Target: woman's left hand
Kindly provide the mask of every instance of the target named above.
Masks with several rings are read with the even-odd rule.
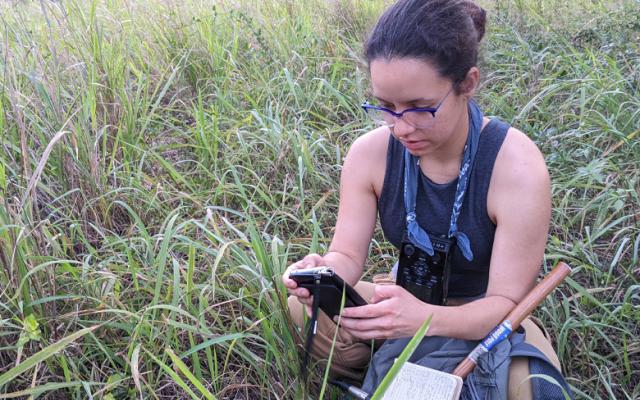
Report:
[[[345,330],[356,337],[364,340],[412,337],[429,315],[433,313],[433,306],[421,301],[400,286],[396,285],[376,285],[371,303],[365,306],[345,308],[342,312],[340,322],[341,329]],[[337,315],[333,320],[338,321]]]

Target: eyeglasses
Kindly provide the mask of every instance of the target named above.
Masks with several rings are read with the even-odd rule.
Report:
[[[369,104],[369,102],[365,102],[361,106],[367,114],[376,124],[385,126],[392,128],[399,119],[403,118],[404,121],[415,128],[421,129],[430,127],[433,123],[436,113],[449,95],[452,92],[453,88],[451,88],[435,108],[428,107],[424,108],[410,108],[398,113],[386,108]]]

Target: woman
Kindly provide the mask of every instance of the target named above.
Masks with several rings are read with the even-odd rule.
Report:
[[[350,148],[342,169],[339,211],[334,235],[328,252],[323,255],[311,254],[290,266],[282,278],[291,295],[289,305],[297,324],[302,324],[303,305],[311,306],[310,292],[287,277],[292,270],[328,265],[371,302],[367,306],[348,308],[343,311],[332,367],[333,374],[358,379],[370,361],[370,341],[412,337],[429,314],[433,316],[427,335],[468,340],[480,340],[504,318],[535,284],[544,252],[550,217],[550,182],[544,159],[534,143],[522,132],[499,121],[486,118],[472,100],[480,79],[477,63],[478,45],[484,34],[485,12],[469,0],[400,0],[383,14],[368,39],[365,49],[375,101],[363,106],[380,126],[357,139]],[[409,242],[428,253],[435,236],[451,240],[450,275],[446,305],[424,303],[400,285],[375,285],[360,281],[376,221],[377,213],[386,239],[398,248]],[[336,324],[321,314],[313,354],[319,358],[327,358]],[[541,347],[558,363],[550,345],[543,340]],[[414,200],[404,194],[415,191]]]

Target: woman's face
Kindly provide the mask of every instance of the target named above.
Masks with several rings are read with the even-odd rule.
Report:
[[[370,72],[373,92],[373,96],[378,99],[379,105],[399,113],[410,108],[429,107],[434,108],[440,105],[431,124],[426,128],[416,128],[406,122],[404,118],[397,120],[391,130],[393,135],[415,156],[432,154],[438,150],[446,147],[454,136],[462,130],[466,133],[467,97],[452,90],[453,82],[449,79],[441,76],[429,62],[412,58],[394,58],[390,60],[382,59],[376,59],[370,62]]]

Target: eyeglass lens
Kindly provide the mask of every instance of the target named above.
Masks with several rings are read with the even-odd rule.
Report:
[[[409,111],[404,113],[402,117],[404,121],[417,128],[422,128],[430,126],[435,116],[431,112],[423,111]],[[382,125],[392,125],[396,123],[397,119],[395,116],[383,110],[369,109],[367,111],[371,119],[376,123]]]

